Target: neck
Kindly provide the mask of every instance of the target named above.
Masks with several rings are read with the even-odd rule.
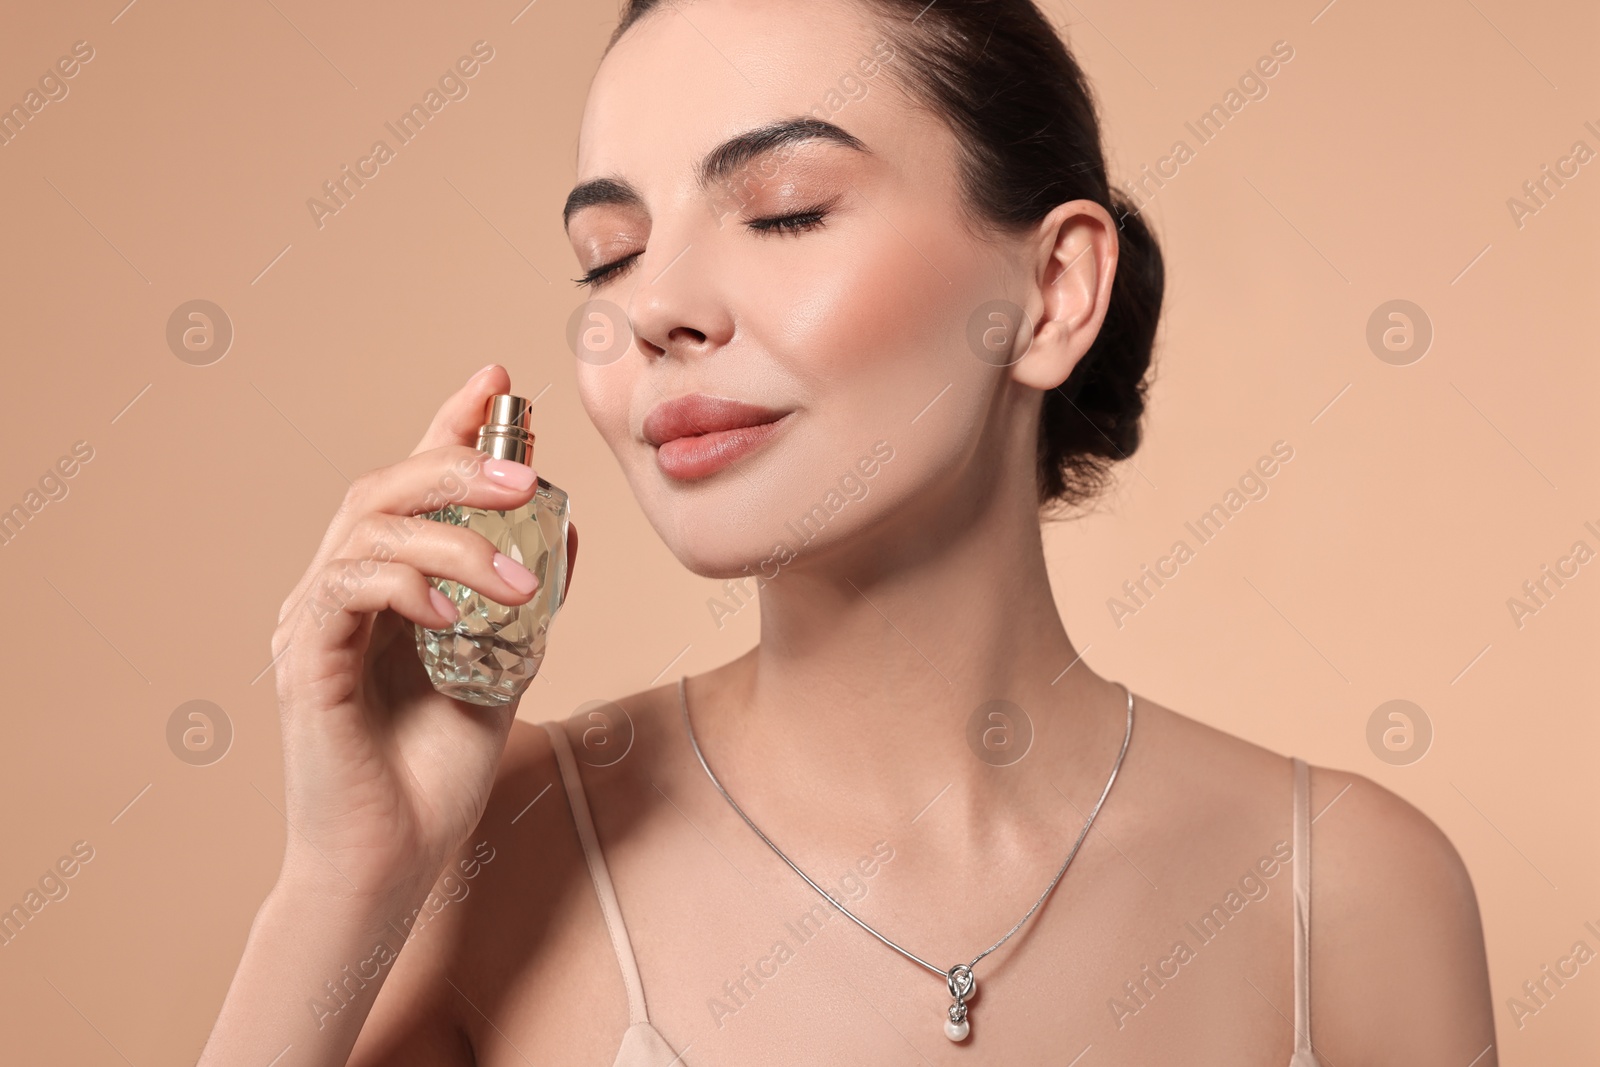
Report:
[[[808,797],[818,814],[848,819],[851,811],[897,812],[909,821],[936,798],[975,834],[1004,807],[1062,806],[1057,788],[1079,798],[1076,778],[1104,780],[1104,737],[1113,725],[1119,746],[1123,729],[1122,692],[1083,665],[1061,622],[1051,591],[1032,494],[1011,494],[1010,505],[990,498],[946,509],[936,521],[914,515],[825,559],[795,561],[761,590],[761,643],[731,670],[726,690],[692,706],[697,731],[717,773],[736,796],[780,775],[787,795]],[[1017,748],[1032,728],[1028,755],[1013,762]]]

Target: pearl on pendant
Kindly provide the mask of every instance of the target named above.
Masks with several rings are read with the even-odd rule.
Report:
[[[945,1034],[952,1041],[959,1042],[965,1039],[970,1031],[970,1024],[965,1020],[957,1022],[947,1020],[944,1025]]]

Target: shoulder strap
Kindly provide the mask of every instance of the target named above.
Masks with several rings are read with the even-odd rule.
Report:
[[[1309,948],[1311,851],[1310,830],[1309,765],[1299,757],[1293,757],[1293,849],[1291,858],[1294,917],[1293,939],[1295,988],[1294,992],[1295,1064],[1303,1062],[1314,1063],[1310,1031]]]
[[[631,943],[611,879],[595,831],[591,815],[568,737],[560,722],[547,720],[542,725],[551,738],[560,768],[577,832],[597,894],[626,989],[629,1003],[630,1026],[648,1022],[642,983]]]

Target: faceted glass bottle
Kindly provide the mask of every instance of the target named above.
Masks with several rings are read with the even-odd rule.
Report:
[[[450,628],[437,630],[415,625],[418,653],[434,687],[448,696],[487,707],[513,703],[535,677],[544,657],[550,623],[559,609],[567,575],[568,498],[564,491],[539,477],[533,498],[520,508],[502,511],[451,504],[424,517],[471,529],[488,539],[497,549],[535,574],[541,582],[532,599],[521,605],[506,606],[452,580],[429,576],[429,581],[454,603],[461,616]],[[528,400],[502,393],[491,397],[476,446],[488,456],[530,463],[534,439],[529,429]]]

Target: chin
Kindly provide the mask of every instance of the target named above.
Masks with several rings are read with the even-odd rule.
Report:
[[[808,568],[885,520],[916,484],[918,474],[889,442],[852,430],[795,426],[752,456],[699,479],[672,478],[658,462],[656,450],[647,446],[618,449],[629,482],[650,524],[682,565],[699,576],[716,579],[761,577],[769,580],[792,567]],[[841,449],[839,441],[860,435],[860,442]]]
[[[675,539],[666,541],[668,548],[685,568],[697,576],[716,580],[775,576],[777,569],[774,565],[763,563],[771,553],[772,548],[729,544],[708,545],[704,541]]]
[[[760,499],[761,494],[746,482],[723,481],[716,485],[704,484],[688,493],[682,488],[657,486],[654,494],[642,501],[646,515],[665,545],[685,568],[702,577],[721,579],[760,576],[770,578],[827,541],[835,540],[831,529],[824,538],[813,534],[809,543],[803,535],[810,531],[786,525],[787,506],[779,502]]]
[[[828,548],[850,538],[871,520],[865,499],[834,512],[817,508],[809,492],[772,477],[741,479],[736,475],[720,475],[714,479],[689,486],[655,484],[640,500],[647,517],[663,542],[685,568],[702,577],[718,579],[762,577],[769,580],[793,566],[807,566],[823,556]]]

